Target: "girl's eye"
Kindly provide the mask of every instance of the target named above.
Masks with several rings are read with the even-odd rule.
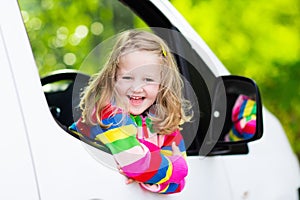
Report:
[[[151,78],[145,78],[145,81],[148,82],[153,82],[155,81]]]
[[[133,78],[130,76],[122,76],[122,79],[125,80],[131,80]]]

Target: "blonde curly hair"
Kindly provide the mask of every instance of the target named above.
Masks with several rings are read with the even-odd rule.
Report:
[[[190,111],[191,107],[190,102],[183,98],[182,90],[183,88],[183,80],[182,80],[177,66],[168,46],[166,44],[161,38],[149,32],[137,30],[129,30],[124,32],[120,35],[109,56],[107,61],[99,73],[92,78],[87,88],[83,91],[80,107],[82,111],[82,117],[84,122],[89,125],[94,125],[98,123],[102,128],[107,128],[110,126],[102,124],[102,110],[109,103],[115,101],[118,96],[115,87],[117,77],[118,65],[121,56],[129,52],[136,51],[148,51],[158,55],[161,57],[162,75],[160,86],[156,101],[155,114],[150,116],[149,117],[153,123],[153,127],[161,134],[169,134],[180,128],[180,125],[190,120],[192,116]],[[92,117],[94,112],[96,112],[96,121]]]

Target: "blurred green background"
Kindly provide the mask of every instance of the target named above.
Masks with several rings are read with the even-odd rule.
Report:
[[[172,4],[179,10],[206,42],[232,74],[242,75],[254,79],[260,88],[264,105],[281,121],[294,150],[300,159],[300,88],[299,84],[300,74],[300,0],[188,0],[171,0]],[[20,5],[40,75],[42,76],[56,69],[78,69],[86,56],[97,44],[119,31],[134,27],[146,27],[143,23],[127,9],[119,6],[111,0],[94,0],[82,1],[60,0],[19,0]]]
[[[300,0],[204,0],[192,0],[188,1],[176,0],[172,0],[173,5],[180,11],[206,42],[232,74],[240,75],[252,78],[256,81],[261,91],[263,103],[282,123],[292,146],[300,159]]]

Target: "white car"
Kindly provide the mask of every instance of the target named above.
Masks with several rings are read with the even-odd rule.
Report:
[[[299,199],[300,177],[298,160],[292,150],[279,121],[262,106],[258,88],[254,81],[244,77],[232,76],[200,37],[171,4],[168,0],[131,0],[96,2],[97,10],[101,10],[103,6],[117,10],[120,17],[127,12],[145,23],[148,29],[165,39],[173,50],[186,84],[185,95],[194,103],[195,119],[192,124],[186,124],[183,131],[187,148],[189,171],[184,189],[181,193],[168,195],[156,194],[142,190],[137,183],[126,185],[125,178],[115,169],[112,157],[104,146],[91,146],[70,133],[67,128],[78,113],[76,106],[79,100],[79,93],[89,77],[88,73],[83,66],[77,71],[56,70],[48,76],[40,77],[37,65],[37,59],[30,42],[24,22],[26,23],[24,12],[35,1],[0,0],[0,79],[2,95],[0,102],[0,123],[1,127],[0,154],[0,199],[84,200],[141,199],[145,200],[161,199],[180,200],[184,199],[229,200],[249,199],[256,200],[295,200]],[[232,126],[231,117],[231,110],[235,100],[240,94],[254,96],[257,105],[256,114],[256,130],[252,138],[235,142],[227,142],[224,138]],[[121,24],[122,26],[118,32],[128,28],[137,28],[131,25]],[[53,1],[45,1],[39,5],[54,5]]]

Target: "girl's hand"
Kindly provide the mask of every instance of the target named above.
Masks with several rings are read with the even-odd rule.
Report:
[[[174,156],[178,155],[176,156],[182,156],[182,154],[178,146],[177,147],[175,142],[173,142],[172,145],[172,153],[173,151],[172,155]]]
[[[135,180],[127,177],[123,171],[120,167],[119,164],[117,167],[119,171],[119,173],[123,175],[127,178],[125,182],[126,184],[130,184],[134,182],[135,182]]]

